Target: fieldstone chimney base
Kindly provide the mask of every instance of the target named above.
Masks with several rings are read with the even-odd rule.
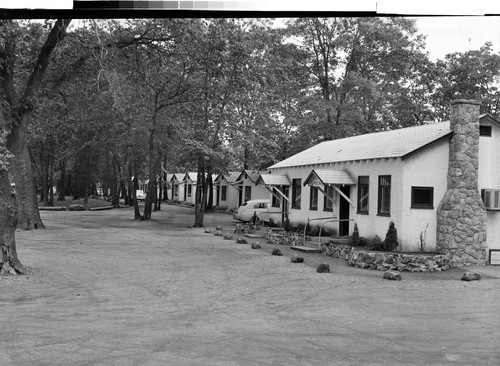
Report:
[[[456,100],[452,105],[450,128],[454,133],[450,142],[450,146],[447,190],[437,209],[437,247],[439,252],[451,255],[451,260],[454,265],[474,265],[486,263],[486,250],[487,214],[477,186],[478,179],[479,129],[479,110],[480,102],[473,100]]]

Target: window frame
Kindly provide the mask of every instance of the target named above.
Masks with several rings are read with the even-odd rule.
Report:
[[[252,191],[252,187],[250,186],[244,186],[243,198],[244,202],[250,201],[251,199]]]
[[[333,210],[334,202],[329,200],[327,196],[327,195],[324,194],[323,207],[323,211],[332,212],[333,212]],[[326,185],[325,188],[325,193],[330,194],[334,199],[334,189],[332,185]],[[328,203],[330,203],[331,207],[328,206]]]
[[[479,128],[480,136],[485,137],[491,137],[492,135],[492,126],[484,125],[480,125]]]
[[[369,183],[370,177],[368,176],[358,176],[358,187],[357,214],[361,214],[368,215],[369,213],[369,188],[370,184]],[[361,198],[362,200],[362,188],[366,188],[366,209],[361,209],[362,203]],[[366,179],[366,183],[362,181]]]
[[[191,197],[192,195],[192,184],[187,184],[187,197]]]
[[[413,209],[434,209],[434,187],[428,186],[412,186],[411,189],[411,206],[409,206]],[[416,203],[414,202],[415,196],[415,191],[417,190],[421,190],[422,191],[424,190],[432,192],[430,194],[431,201],[432,202],[423,204],[421,203]]]
[[[292,197],[291,208],[294,209],[300,209],[301,207],[301,203],[302,187],[301,185],[302,179],[298,178],[296,179],[292,179]]]
[[[378,203],[377,216],[391,216],[391,185],[392,187],[391,175],[378,175]],[[387,211],[385,206],[386,202],[384,202],[384,198],[387,198],[388,196]],[[385,179],[390,184],[382,184]]]
[[[310,205],[309,210],[316,211],[318,210],[319,198],[319,191],[318,187],[311,186],[310,189]],[[315,205],[313,205],[313,202],[315,202]],[[315,191],[315,195],[314,193]]]

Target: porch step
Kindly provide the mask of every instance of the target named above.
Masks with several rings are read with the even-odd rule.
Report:
[[[338,238],[330,238],[330,242],[334,244],[338,244],[347,245],[351,243],[351,239],[348,237],[340,237]]]
[[[252,238],[263,238],[263,235],[259,234],[244,234],[245,237]]]
[[[273,227],[269,228],[271,231],[284,231],[284,228],[282,227]]]
[[[290,246],[290,250],[291,249],[304,252],[313,253],[321,253],[321,249],[309,247],[307,246]]]
[[[320,243],[316,241],[305,241],[304,246],[316,249],[321,249],[321,243]]]

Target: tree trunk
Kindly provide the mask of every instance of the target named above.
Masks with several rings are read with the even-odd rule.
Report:
[[[136,195],[136,191],[138,190],[138,183],[137,172],[135,172],[134,177],[132,183],[132,169],[129,165],[129,184],[133,185],[132,193],[134,209],[134,216],[135,220],[141,220],[144,218],[143,217],[140,213],[140,211]]]
[[[16,187],[16,201],[18,209],[18,221],[17,226],[22,229],[28,230],[35,229],[41,229],[45,228],[40,216],[38,206],[36,184],[33,175],[31,156],[26,143],[27,139],[26,130],[27,121],[22,121],[13,127],[11,132],[8,137],[7,146],[8,150],[14,155],[11,161],[11,171]],[[29,118],[24,115],[23,119]]]
[[[213,204],[214,200],[213,195],[213,187],[212,172],[212,168],[210,165],[207,170],[207,182],[206,186],[207,186],[205,191],[208,190],[208,196],[206,200],[206,212],[212,212],[214,211]]]
[[[66,185],[66,159],[61,159],[59,163],[60,169],[60,175],[58,187],[58,196],[57,200],[60,201],[65,201]]]
[[[195,208],[195,222],[194,227],[204,227],[204,216],[205,206],[206,200],[203,193],[204,187],[206,184],[205,179],[204,164],[201,155],[198,160],[197,184],[196,185]]]
[[[0,170],[0,274],[10,273],[11,274],[20,274],[25,273],[25,269],[18,259],[16,247],[15,234],[18,216],[15,196],[13,193],[9,178],[9,173],[5,170]]]

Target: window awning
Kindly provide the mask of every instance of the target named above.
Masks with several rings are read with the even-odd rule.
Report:
[[[258,179],[256,185],[261,186],[290,186],[291,184],[288,177],[286,175],[268,174],[261,174]]]
[[[304,186],[308,185],[311,186],[339,185],[356,185],[356,181],[350,176],[348,172],[341,170],[312,170],[311,172],[304,182]]]

